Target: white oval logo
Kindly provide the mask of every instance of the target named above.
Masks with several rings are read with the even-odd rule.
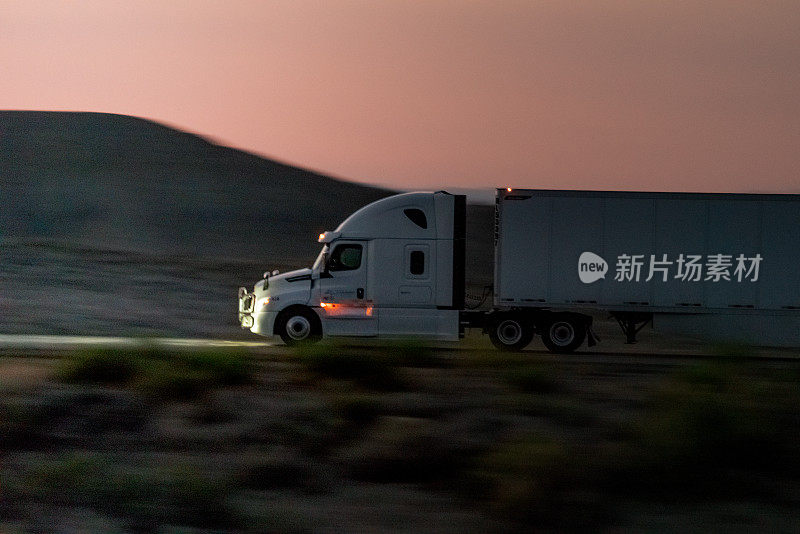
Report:
[[[580,279],[583,283],[590,284],[600,279],[604,279],[608,269],[608,264],[604,259],[596,254],[587,251],[581,254],[578,261],[578,272]]]

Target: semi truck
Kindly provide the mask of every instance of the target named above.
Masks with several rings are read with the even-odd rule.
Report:
[[[634,342],[643,325],[670,332],[763,345],[800,346],[800,195],[570,191],[503,188],[496,192],[494,230],[494,278],[491,309],[465,309],[466,198],[441,191],[404,193],[384,198],[355,211],[334,230],[320,233],[321,250],[312,267],[284,273],[267,273],[252,289],[238,289],[239,323],[257,335],[280,337],[288,346],[329,337],[421,338],[456,342],[470,328],[480,328],[500,350],[522,351],[538,335],[550,352],[568,353],[599,341],[591,326],[598,313],[616,319],[627,342]]]

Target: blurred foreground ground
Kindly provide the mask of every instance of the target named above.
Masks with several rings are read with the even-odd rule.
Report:
[[[277,347],[187,350],[154,346],[58,351],[6,351],[0,363],[0,532],[491,532],[589,530],[598,531],[800,531],[800,355],[795,352],[701,346],[646,334],[643,344],[625,347],[605,337],[597,352],[558,357],[541,351],[536,341],[527,353],[507,354],[494,351],[483,338],[468,339],[462,350],[428,348],[409,342],[380,347],[321,345],[298,351]]]

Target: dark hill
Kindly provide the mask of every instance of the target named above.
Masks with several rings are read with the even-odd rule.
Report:
[[[353,210],[392,192],[338,180],[216,144],[199,137],[138,118],[96,113],[27,112],[0,112],[0,189],[2,196],[0,231],[5,238],[37,239],[94,247],[185,255],[216,256],[241,255],[244,250],[263,257],[286,255],[307,257],[317,251],[316,234],[337,224]]]
[[[209,142],[200,137],[138,118],[96,113],[0,112],[0,333],[121,335],[254,336],[239,329],[236,319],[236,290],[238,285],[252,285],[265,269],[309,266],[321,246],[315,240],[320,231],[334,228],[348,215],[363,205],[393,192],[334,179]],[[467,276],[475,293],[491,280],[492,208],[483,206],[468,210]]]

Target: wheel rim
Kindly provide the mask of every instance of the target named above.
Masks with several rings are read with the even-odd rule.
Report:
[[[302,316],[293,316],[287,321],[286,328],[286,333],[292,340],[298,341],[306,339],[309,335],[311,331],[311,324],[308,319]]]
[[[511,320],[505,320],[498,324],[496,331],[498,339],[505,345],[513,345],[522,339],[523,334],[521,325],[517,321]]]
[[[549,337],[554,344],[558,346],[566,346],[573,342],[575,338],[575,330],[573,325],[568,322],[557,322],[552,324],[549,330]]]

